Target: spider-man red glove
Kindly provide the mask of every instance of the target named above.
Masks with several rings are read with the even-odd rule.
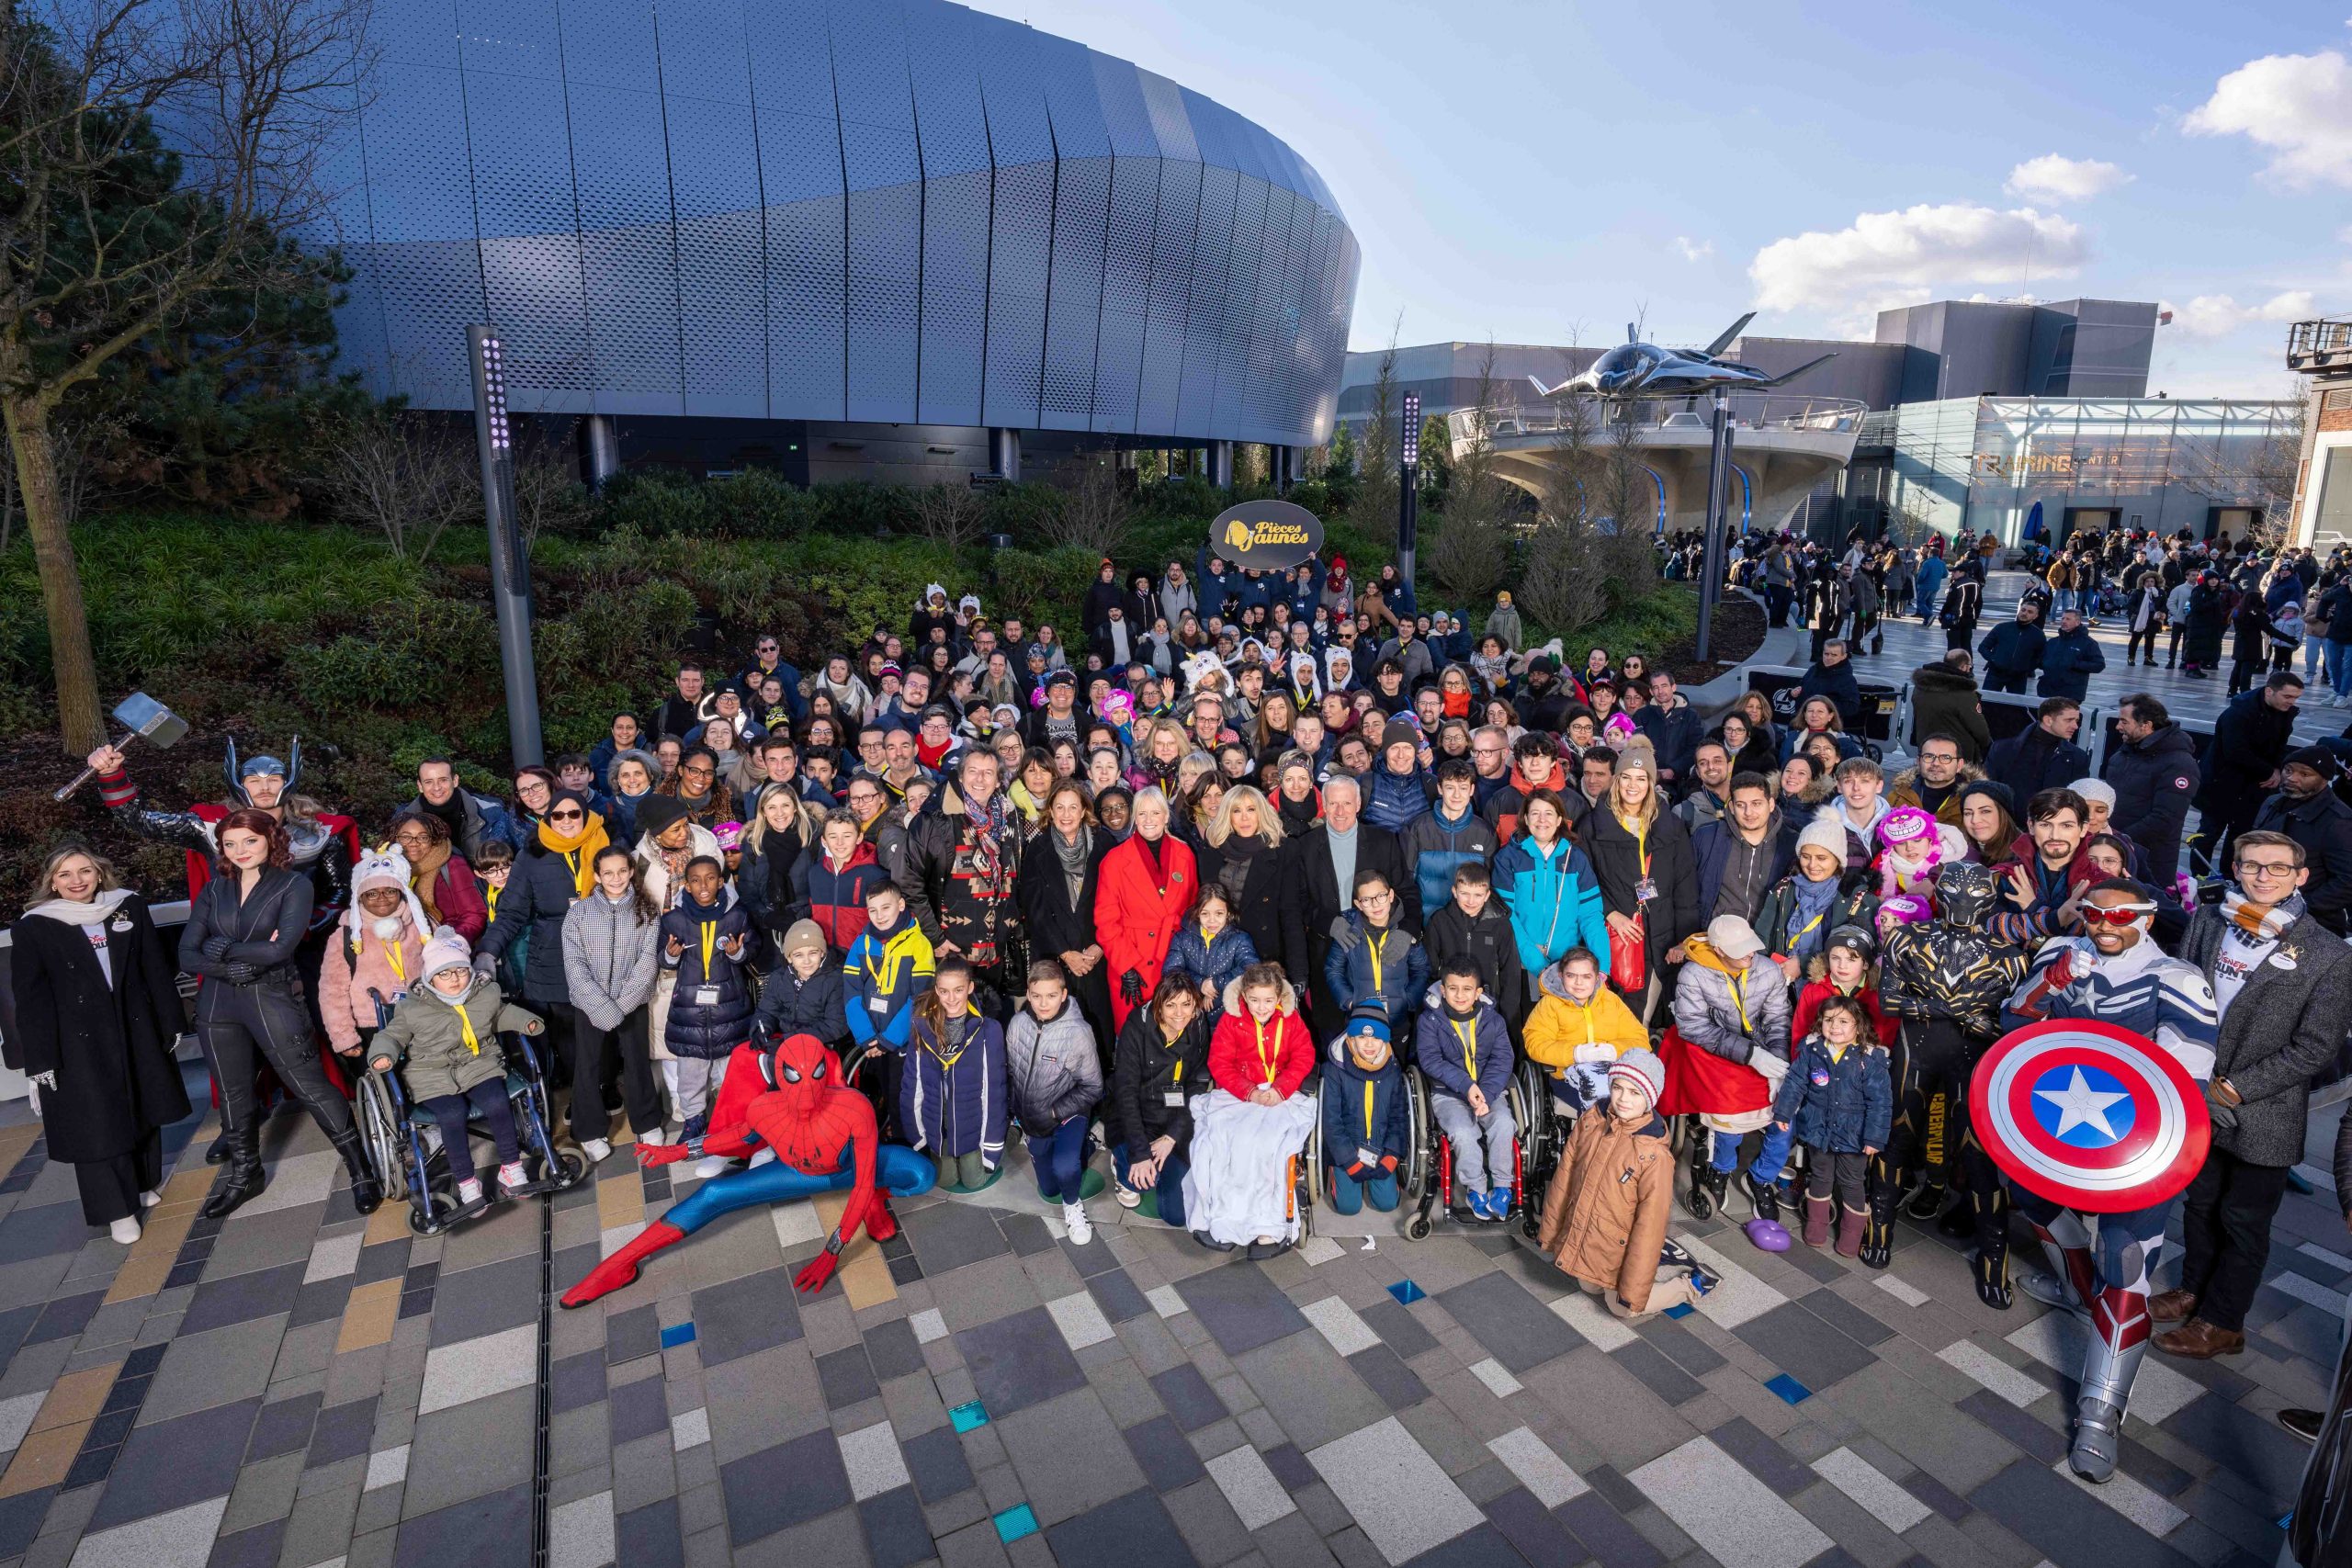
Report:
[[[810,1261],[796,1277],[796,1287],[798,1292],[812,1294],[821,1291],[835,1272],[844,1240],[837,1228],[828,1240],[825,1250]]]
[[[695,1151],[684,1142],[650,1145],[639,1141],[635,1145],[640,1166],[647,1168],[667,1165],[691,1157]]]

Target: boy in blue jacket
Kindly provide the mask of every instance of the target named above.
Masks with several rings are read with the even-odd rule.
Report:
[[[1323,1123],[1323,1152],[1329,1165],[1329,1190],[1333,1209],[1345,1216],[1359,1213],[1366,1203],[1381,1213],[1396,1210],[1400,1197],[1397,1168],[1409,1148],[1409,1106],[1393,1049],[1387,1013],[1376,1005],[1358,1010],[1329,1048],[1332,1066],[1324,1072],[1319,1089]]]
[[[905,1054],[910,1039],[914,1001],[930,987],[935,969],[934,948],[907,910],[906,897],[895,882],[886,878],[872,885],[865,892],[866,928],[850,943],[842,971],[842,1007],[847,1032],[855,1045],[876,1044],[885,1051],[883,1091],[886,1121],[895,1119],[900,1102]]]
[[[1824,1000],[1814,1032],[1798,1045],[1774,1104],[1775,1126],[1809,1150],[1804,1235],[1807,1244],[1819,1247],[1830,1239],[1833,1197],[1838,1209],[1837,1251],[1847,1258],[1859,1255],[1867,1219],[1865,1175],[1869,1159],[1884,1147],[1891,1130],[1892,1090],[1887,1052],[1880,1047],[1869,1014],[1859,998],[1840,995]]]
[[[1477,966],[1465,958],[1448,963],[1438,986],[1438,1005],[1421,1012],[1415,1036],[1415,1064],[1430,1081],[1432,1111],[1453,1152],[1453,1168],[1471,1213],[1478,1219],[1499,1223],[1511,1212],[1516,1127],[1506,1100],[1515,1060],[1505,1022],[1482,992]]]
[[[1398,892],[1380,871],[1368,868],[1358,871],[1354,879],[1353,909],[1346,918],[1345,936],[1335,933],[1325,964],[1324,978],[1336,1010],[1346,1013],[1363,1004],[1375,1002],[1385,1009],[1393,1032],[1404,1027],[1411,1010],[1419,1005],[1428,984],[1427,958],[1417,941],[1399,924]]]

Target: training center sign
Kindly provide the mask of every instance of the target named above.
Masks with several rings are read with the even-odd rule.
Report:
[[[1216,553],[1233,564],[1250,570],[1287,571],[1318,553],[1324,541],[1324,526],[1311,512],[1295,503],[1272,499],[1240,503],[1219,513],[1212,525],[1212,545]]]

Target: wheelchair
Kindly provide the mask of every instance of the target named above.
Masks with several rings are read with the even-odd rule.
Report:
[[[364,1146],[386,1190],[403,1190],[409,1198],[409,1227],[418,1235],[437,1235],[456,1223],[458,1205],[435,1117],[411,1100],[395,1066],[368,1071],[358,1086],[356,1109]],[[549,1133],[553,1124],[545,1077],[537,1051],[527,1036],[504,1033],[498,1038],[507,1064],[506,1091],[529,1180],[518,1196],[566,1190],[590,1176],[589,1163],[578,1150],[558,1150]],[[494,1166],[480,1167],[487,1193],[496,1192]],[[390,1006],[373,991],[380,1020],[389,1020]],[[481,1124],[469,1118],[469,1136]]]
[[[1476,1220],[1456,1191],[1453,1176],[1454,1154],[1434,1114],[1433,1091],[1419,1066],[1408,1066],[1405,1077],[1412,1131],[1408,1161],[1400,1162],[1400,1176],[1409,1171],[1409,1181],[1400,1184],[1413,1210],[1405,1224],[1405,1236],[1413,1242],[1426,1239],[1432,1234],[1436,1213],[1464,1224],[1492,1224]],[[1522,1056],[1504,1094],[1516,1128],[1512,1146],[1511,1185],[1522,1225],[1528,1212],[1528,1155],[1531,1130],[1538,1117],[1550,1117],[1549,1091],[1522,1070],[1530,1066]],[[1540,1215],[1540,1197],[1533,1209]]]

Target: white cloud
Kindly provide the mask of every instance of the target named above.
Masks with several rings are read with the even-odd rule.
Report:
[[[2052,152],[2018,164],[2011,171],[2003,187],[2014,196],[2049,200],[2080,200],[2095,197],[2131,182],[2134,177],[2114,164],[2097,160],[2075,160]]]
[[[2278,323],[2307,319],[2318,314],[2313,292],[2300,289],[2278,292],[2267,300],[2243,306],[2229,294],[2198,296],[2182,305],[2167,303],[2160,307],[2173,311],[2172,330],[2195,338],[2219,338],[2255,323]]]
[[[1695,242],[1689,237],[1678,235],[1672,243],[1674,250],[1687,262],[1696,264],[1713,255],[1715,247],[1711,240]]]
[[[1998,286],[2074,273],[2088,256],[2087,240],[2079,226],[2065,218],[2025,208],[2004,210],[1973,204],[1951,203],[1860,215],[1843,231],[1808,232],[1773,242],[1758,252],[1749,267],[1759,309],[1871,310],[1922,300],[1940,291],[1981,284]]]
[[[2253,61],[2221,77],[2210,99],[2188,115],[2183,128],[2189,135],[2245,135],[2272,152],[2267,174],[2285,185],[2298,188],[2323,183],[2352,187],[2352,60],[2331,49],[2311,55],[2273,55]]]

